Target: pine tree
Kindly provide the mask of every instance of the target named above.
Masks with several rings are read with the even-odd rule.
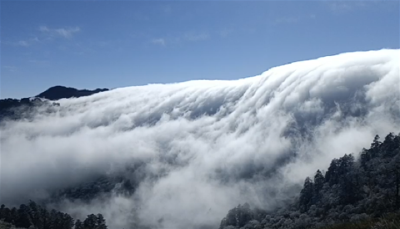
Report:
[[[103,214],[98,214],[97,217],[97,229],[107,229],[106,222],[103,216],[101,215]]]
[[[311,202],[313,198],[314,190],[314,185],[312,181],[309,177],[307,177],[304,183],[303,189],[301,191],[299,201],[300,212],[306,212],[309,208],[311,206]]]
[[[325,182],[325,179],[321,171],[319,170],[318,169],[314,177],[314,188],[316,193],[317,193],[322,190],[323,186]]]
[[[96,215],[92,214],[88,215],[86,219],[85,219],[83,223],[84,229],[98,229],[96,228],[97,224],[97,219]]]
[[[24,204],[22,204],[17,211],[18,212],[18,216],[16,220],[15,225],[17,227],[28,228],[32,223],[30,222],[32,222],[29,212],[30,214],[29,210],[30,210],[28,206]]]
[[[84,229],[82,222],[78,219],[79,220],[76,220],[75,224],[75,228],[73,229]]]
[[[338,174],[338,169],[339,163],[338,159],[334,159],[332,160],[327,172],[326,173],[325,178],[327,182],[328,182],[330,186],[334,186],[332,185],[337,184],[339,179]]]
[[[378,140],[380,139],[379,135],[376,135],[374,138],[373,143],[371,145],[371,149],[376,149],[383,143]]]

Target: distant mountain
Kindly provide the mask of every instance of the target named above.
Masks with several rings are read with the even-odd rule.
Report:
[[[56,106],[60,104],[56,103],[51,103],[47,100],[58,100],[58,99],[88,96],[97,93],[110,90],[105,88],[103,89],[88,90],[86,89],[79,90],[74,88],[61,86],[54,86],[41,93],[36,96],[30,98],[14,99],[9,98],[5,99],[0,99],[0,121],[7,119],[16,120],[22,118],[28,118],[32,113],[33,109],[42,106]]]
[[[41,93],[34,97],[44,98],[50,100],[56,100],[65,98],[69,98],[76,97],[76,98],[90,95],[101,92],[107,91],[110,89],[105,88],[101,89],[99,88],[94,90],[90,90],[84,89],[81,90],[74,88],[62,86],[54,86]]]

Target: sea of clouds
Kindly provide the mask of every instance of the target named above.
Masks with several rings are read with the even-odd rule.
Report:
[[[375,51],[347,53],[275,67],[257,76],[233,81],[192,81],[172,84],[139,86],[116,89],[86,97],[58,100],[60,106],[50,113],[38,109],[33,118],[28,120],[9,121],[1,125],[1,203],[19,204],[28,200],[46,198],[51,191],[68,187],[90,180],[95,174],[113,174],[130,165],[141,165],[132,175],[139,185],[133,195],[126,196],[115,193],[107,197],[98,197],[87,203],[65,200],[57,207],[83,219],[87,214],[101,212],[105,217],[110,229],[128,228],[132,225],[140,225],[152,228],[216,228],[229,209],[246,202],[265,209],[273,208],[296,193],[306,176],[313,176],[317,169],[326,169],[333,158],[352,153],[356,155],[363,147],[367,148],[376,134],[384,136],[390,132],[400,132],[400,50],[380,50]]]

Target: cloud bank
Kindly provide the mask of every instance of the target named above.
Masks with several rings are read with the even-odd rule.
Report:
[[[60,209],[80,217],[93,212],[104,213],[110,229],[128,227],[133,225],[154,228],[216,228],[229,209],[245,202],[267,209],[272,208],[293,195],[306,176],[310,176],[318,169],[326,168],[332,159],[348,153],[357,153],[364,147],[368,147],[375,134],[385,135],[390,131],[400,131],[400,93],[399,50],[382,50],[376,51],[348,53],[275,67],[258,76],[232,81],[192,81],[174,84],[141,86],[122,88],[85,97],[59,100],[60,106],[50,113],[38,110],[32,120],[22,120],[4,123],[1,128],[1,202],[17,204],[28,199],[38,199],[46,197],[49,192],[84,182],[99,174],[109,174],[118,173],[133,164],[140,165],[134,172],[127,174],[139,184],[134,193],[128,196],[115,193],[105,197],[100,196],[89,202],[66,200],[59,204]]]

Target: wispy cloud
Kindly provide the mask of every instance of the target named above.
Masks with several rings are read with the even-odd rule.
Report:
[[[186,32],[183,37],[185,40],[192,41],[199,41],[206,40],[210,38],[210,34],[207,32]]]
[[[162,7],[161,10],[164,14],[169,15],[172,13],[172,7],[170,5],[166,5]]]
[[[273,25],[292,24],[295,24],[304,21],[309,20],[313,20],[317,18],[318,17],[314,14],[308,14],[310,15],[293,16],[279,17],[274,19],[272,22]]]
[[[28,47],[34,44],[35,43],[39,42],[39,39],[36,37],[35,37],[28,39],[24,40],[20,40],[15,42],[10,42],[9,44],[17,46]]]
[[[51,40],[54,38],[63,38],[67,39],[71,38],[77,33],[81,31],[80,27],[75,27],[57,28],[53,29],[46,26],[40,26],[38,30],[42,33],[40,34],[36,34],[32,37],[28,39],[23,39],[15,41],[6,42],[6,44],[12,45],[15,46],[28,47],[38,43],[43,42],[47,40]]]
[[[17,71],[17,67],[9,65],[4,65],[6,66],[1,66],[1,68],[9,72],[13,72]]]
[[[45,67],[49,66],[50,62],[47,60],[39,60],[34,59],[27,61],[32,65],[38,67]]]
[[[350,11],[353,7],[349,3],[345,2],[330,2],[329,5],[329,7],[332,11],[337,12],[345,12]]]
[[[329,1],[331,2],[327,2],[327,5],[330,10],[334,13],[347,13],[356,10],[364,9],[372,4],[377,3],[373,1]]]
[[[168,45],[181,43],[184,42],[195,42],[207,40],[211,37],[209,33],[207,32],[188,31],[183,33],[168,36],[164,36],[150,39],[150,42],[155,45],[164,46]]]
[[[46,33],[51,36],[56,36],[65,38],[69,38],[73,37],[74,34],[79,32],[81,31],[80,27],[72,27],[60,28],[52,29],[46,26],[40,26],[39,29],[42,32]]]
[[[299,22],[300,18],[296,17],[282,17],[280,18],[276,18],[274,21],[275,26],[277,24],[293,24]]]
[[[150,41],[154,44],[164,46],[166,45],[166,42],[164,38],[157,38],[153,39]]]
[[[235,31],[232,29],[225,28],[221,30],[217,33],[222,37],[227,37],[233,33]]]
[[[22,40],[21,40],[17,42],[17,45],[21,46],[25,46],[25,47],[29,46],[29,45],[28,41]]]

